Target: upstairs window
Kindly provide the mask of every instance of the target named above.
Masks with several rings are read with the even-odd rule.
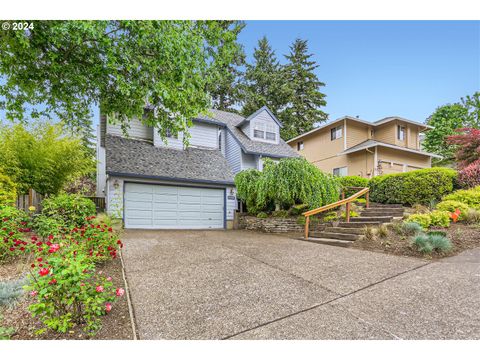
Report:
[[[336,176],[347,176],[348,170],[348,168],[346,167],[341,167],[339,168],[334,168],[333,171],[333,175]]]
[[[299,141],[298,143],[297,141],[297,150],[299,151],[304,149],[304,145],[303,141]]]
[[[342,138],[343,134],[343,126],[339,126],[331,129],[331,139],[332,141],[337,139]]]
[[[405,135],[406,131],[405,126],[397,125],[397,139],[401,141],[405,141]]]
[[[276,141],[277,137],[277,135],[275,125],[263,122],[257,121],[255,124],[254,128],[254,132],[253,134],[254,138],[271,141]]]

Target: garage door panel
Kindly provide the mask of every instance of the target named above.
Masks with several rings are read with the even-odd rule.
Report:
[[[197,229],[224,228],[224,189],[212,189],[164,185],[125,183],[125,227],[130,228],[175,229]]]

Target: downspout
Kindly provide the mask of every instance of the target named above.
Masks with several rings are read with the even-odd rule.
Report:
[[[377,153],[377,147],[375,147],[375,151],[374,152],[367,148],[366,151],[370,153],[370,154],[374,154],[374,165],[372,177],[376,176],[376,171]],[[367,159],[366,160],[366,172],[368,167]]]

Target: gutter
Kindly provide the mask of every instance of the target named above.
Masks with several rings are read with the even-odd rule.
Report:
[[[186,182],[202,184],[219,185],[235,185],[233,179],[232,181],[222,180],[207,180],[197,179],[179,178],[162,176],[148,175],[128,173],[108,171],[105,173],[111,176],[131,178],[144,179],[165,181],[169,181]]]

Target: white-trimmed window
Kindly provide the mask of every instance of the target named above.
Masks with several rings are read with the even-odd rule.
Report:
[[[343,134],[343,126],[338,126],[331,129],[331,139],[332,141],[337,139],[342,138]]]
[[[348,172],[348,168],[346,167],[340,167],[338,168],[334,168],[333,171],[333,175],[336,176],[347,176]]]
[[[299,151],[304,149],[304,143],[303,141],[299,141],[298,143],[297,141],[297,150]]]
[[[406,130],[405,126],[397,125],[397,139],[401,141],[405,141],[406,134]]]
[[[276,128],[274,124],[267,123],[260,121],[256,121],[254,127],[254,132],[253,134],[254,138],[271,141],[276,141],[277,137]]]

